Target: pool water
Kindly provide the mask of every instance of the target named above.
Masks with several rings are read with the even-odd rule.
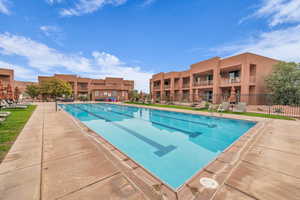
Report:
[[[60,106],[66,111],[78,119],[91,129],[104,138],[132,159],[138,163],[163,182],[174,189],[178,188],[215,158],[249,129],[255,125],[255,122],[189,114],[128,106],[123,106],[115,104],[96,103],[94,104],[61,104]]]

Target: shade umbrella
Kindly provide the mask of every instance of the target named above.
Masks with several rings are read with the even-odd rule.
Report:
[[[7,99],[12,100],[13,98],[13,93],[11,84],[8,84],[7,87]]]
[[[20,91],[18,87],[15,87],[14,94],[14,98],[17,102],[18,100],[20,95]]]
[[[3,106],[2,105],[2,101],[4,98],[4,90],[2,82],[2,80],[0,80],[0,108],[1,110]]]
[[[4,99],[4,88],[3,87],[2,80],[0,80],[0,100]]]
[[[236,95],[236,91],[234,87],[233,88],[232,86],[231,91],[229,99],[229,102],[233,104],[236,103],[236,99],[237,99]]]

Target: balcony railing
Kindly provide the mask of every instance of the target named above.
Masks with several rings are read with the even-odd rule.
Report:
[[[170,85],[164,85],[164,89],[170,89]]]
[[[183,83],[182,87],[185,88],[189,88],[190,87],[190,83]]]
[[[78,86],[78,90],[88,90],[88,87],[86,86]]]
[[[204,80],[206,81],[195,82],[194,81],[193,86],[206,86],[213,85],[213,80]]]
[[[221,83],[224,84],[229,84],[240,83],[240,78],[236,77],[238,78],[225,78],[221,79]]]
[[[153,86],[154,89],[160,89],[160,85],[155,85],[157,86]]]

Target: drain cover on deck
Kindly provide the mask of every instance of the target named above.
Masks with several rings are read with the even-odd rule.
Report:
[[[200,180],[200,184],[204,186],[206,188],[215,189],[219,186],[218,182],[213,179],[204,177],[205,178],[201,178]]]

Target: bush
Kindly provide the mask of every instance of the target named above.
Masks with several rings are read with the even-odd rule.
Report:
[[[86,96],[80,96],[78,97],[79,101],[88,101],[90,99]]]

